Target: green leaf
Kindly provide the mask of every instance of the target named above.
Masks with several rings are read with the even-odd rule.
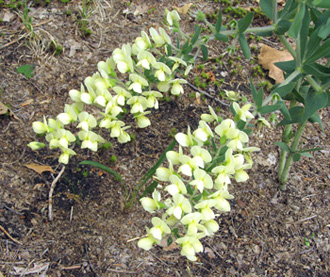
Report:
[[[320,8],[323,8],[330,9],[330,4],[329,0],[315,0],[311,3],[314,5]]]
[[[248,28],[252,21],[253,17],[253,13],[250,13],[246,14],[246,16],[238,21],[238,32],[239,34],[244,33],[244,31]]]
[[[260,102],[258,106],[257,101],[257,93],[256,88],[253,82],[251,76],[250,79],[250,87],[252,95],[254,102],[258,108],[260,106]]]
[[[111,174],[112,175],[118,180],[125,186],[126,186],[126,184],[122,179],[121,175],[116,172],[110,168],[98,162],[90,161],[91,160],[87,160],[79,163],[79,164],[84,165],[90,165],[92,166],[100,169]]]
[[[214,35],[215,39],[220,41],[227,42],[229,40],[227,36],[220,33],[218,33]]]
[[[274,63],[274,65],[281,69],[283,71],[290,73],[294,71],[296,67],[296,63],[293,59],[292,61],[278,62]]]
[[[321,45],[321,40],[322,40],[318,35],[318,30],[314,30],[311,34],[309,39],[308,42],[307,46],[306,57],[309,57],[313,55],[318,50]]]
[[[299,150],[299,153],[303,154],[304,153],[313,152],[322,150],[325,148],[319,147],[315,147],[317,148],[303,149]]]
[[[276,104],[272,105],[263,106],[259,108],[258,107],[258,112],[261,114],[265,114],[273,112],[282,108],[283,102],[281,103],[277,102]]]
[[[238,38],[241,48],[243,52],[243,55],[246,57],[244,58],[250,59],[251,55],[250,49],[245,36],[243,33],[240,33]]]
[[[208,50],[206,46],[205,45],[201,45],[202,57],[203,55],[203,61],[207,61],[208,57]]]
[[[278,146],[284,151],[288,153],[291,153],[291,150],[287,144],[283,142],[275,142],[274,144]]]
[[[192,198],[193,200],[193,201],[197,202],[202,198],[202,194],[200,194],[197,196]]]
[[[293,161],[296,162],[300,160],[301,156],[302,155],[298,153],[294,153],[293,157]]]
[[[170,236],[169,238],[168,236],[167,243],[168,248],[173,242],[173,238]]]
[[[280,126],[296,123],[302,123],[303,121],[304,108],[300,106],[296,106],[292,108],[289,111],[291,118],[291,120],[287,118],[285,118],[277,125]]]
[[[144,197],[149,194],[152,194],[156,188],[158,184],[158,182],[157,181],[153,181],[150,185],[146,187],[141,196],[141,198]]]
[[[260,87],[257,93],[257,94],[256,102],[255,102],[257,106],[257,108],[258,108],[262,106],[263,98],[264,94],[262,86],[261,89]]]
[[[257,109],[262,106],[262,104],[264,93],[262,87],[257,91],[259,92],[257,92],[252,80],[252,78],[250,78],[250,86],[253,99],[255,104],[257,108]]]
[[[278,93],[282,98],[284,97],[292,91],[296,84],[294,83],[296,82],[291,82],[286,85],[282,86],[277,85],[273,87],[275,88],[273,92],[274,93]]]
[[[310,21],[310,14],[307,10],[302,21],[302,25],[299,33],[300,37],[300,60],[303,60],[305,55],[305,51],[308,41],[308,37]]]
[[[177,41],[176,46],[179,50],[180,48],[180,40],[179,36],[177,36]]]
[[[157,161],[149,171],[141,178],[139,182],[140,186],[141,186],[147,182],[154,174],[159,167],[166,158],[166,153],[174,148],[176,144],[177,143],[175,139],[167,146],[167,147],[161,155]]]
[[[275,33],[279,35],[282,35],[289,30],[291,26],[291,22],[288,20],[280,20],[276,26]]]
[[[188,194],[193,195],[194,192],[190,184],[186,184],[188,185],[186,186]]]
[[[325,78],[330,77],[330,68],[319,64],[318,63],[314,63],[312,64],[308,64],[303,66],[303,71],[305,74],[309,74],[315,77],[320,78]]]
[[[273,14],[273,1],[271,0],[260,0],[260,7],[268,17],[274,21]]]
[[[166,47],[167,47],[167,55],[170,56],[172,55],[172,49],[171,45],[168,44]]]
[[[198,39],[201,32],[202,26],[195,25],[195,32],[191,40],[191,44],[194,45]]]
[[[288,109],[287,108],[285,104],[282,100],[281,100],[277,102],[282,104],[282,108],[281,106],[280,110],[285,118],[291,120],[291,116]]]
[[[300,3],[298,7],[298,11],[299,10],[295,17],[291,26],[288,32],[288,34],[292,37],[296,39],[301,28],[303,19],[305,14],[305,10],[306,10],[305,4],[301,3]]]
[[[309,153],[301,153],[301,156],[305,156],[311,158],[315,158]]]
[[[322,121],[318,113],[317,112],[313,114],[308,120],[312,123],[318,123],[320,126],[323,132],[325,132]]]
[[[187,47],[182,49],[182,54],[187,55],[192,51],[193,47],[192,45],[188,45]]]
[[[219,10],[217,20],[215,26],[216,33],[219,33],[221,29],[222,23],[222,15],[221,10]]]
[[[311,117],[314,113],[326,106],[326,105],[328,101],[328,95],[325,93],[318,93],[313,90],[310,90],[307,95],[306,99],[305,100],[305,109],[304,113],[303,120],[304,121]]]
[[[329,55],[330,53],[329,48],[330,50],[330,38],[326,40],[311,56],[307,57],[305,63],[310,63],[315,61],[323,57],[325,57]]]
[[[25,75],[25,77],[29,79],[34,75],[33,70],[34,72],[35,65],[31,64],[26,64],[21,66],[16,69],[18,73],[20,73],[24,75]]]
[[[318,31],[318,37],[322,38],[320,39],[325,39],[329,36],[330,32],[330,19],[329,17],[325,25],[321,26],[319,30]]]
[[[278,16],[279,20],[288,20],[291,22],[292,22],[294,17],[296,14],[296,9],[298,5],[296,1],[294,0],[287,0],[283,9],[283,10],[278,11]]]

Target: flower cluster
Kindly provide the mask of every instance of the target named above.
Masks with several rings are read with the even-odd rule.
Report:
[[[151,198],[145,197],[140,199],[141,203],[146,211],[152,213],[163,211],[162,217],[152,217],[153,228],[147,229],[147,237],[140,239],[138,246],[148,251],[155,244],[160,244],[163,239],[173,240],[182,247],[181,254],[185,256],[192,261],[196,260],[196,253],[203,251],[203,247],[200,241],[202,237],[213,235],[219,228],[216,218],[219,212],[230,212],[229,200],[234,197],[228,192],[228,185],[234,180],[238,182],[245,182],[249,177],[246,170],[251,168],[252,162],[250,155],[252,151],[259,151],[257,147],[246,147],[249,138],[246,133],[238,129],[235,122],[230,119],[222,120],[209,106],[210,114],[203,114],[196,130],[191,132],[189,125],[187,134],[179,133],[174,137],[179,144],[178,152],[174,151],[167,152],[168,167],[161,167],[157,169],[155,178],[161,183],[154,191]],[[160,189],[164,194],[164,199],[162,200]],[[250,116],[244,108],[243,112]],[[235,105],[237,109],[240,107]]]
[[[34,132],[38,134],[46,134],[45,138],[51,149],[58,148],[62,151],[59,162],[67,164],[71,156],[76,154],[69,146],[78,139],[82,141],[81,148],[87,148],[96,152],[100,144],[104,143],[105,139],[95,132],[96,127],[103,128],[109,130],[111,138],[117,138],[120,143],[130,142],[130,136],[127,132],[128,127],[121,119],[124,112],[128,110],[136,121],[139,128],[145,128],[151,124],[147,116],[151,112],[146,109],[158,109],[159,105],[158,100],[164,97],[164,94],[181,95],[184,91],[182,85],[188,82],[184,79],[176,78],[176,73],[182,69],[187,74],[190,68],[180,55],[180,53],[168,55],[168,48],[172,49],[170,37],[161,26],[157,31],[154,27],[149,29],[150,38],[146,32],[142,31],[141,36],[136,38],[133,44],[126,44],[114,50],[110,58],[98,63],[98,72],[86,78],[80,90],[70,90],[69,94],[74,103],[65,105],[64,112],[59,114],[57,118],[34,122],[33,127]],[[167,18],[169,25],[176,24],[180,18],[176,11],[167,12]],[[64,127],[74,122],[79,130],[76,136]],[[35,151],[45,146],[42,142],[31,142],[28,146]],[[86,104],[99,109],[92,114],[86,111]],[[116,72],[120,73],[119,78]]]

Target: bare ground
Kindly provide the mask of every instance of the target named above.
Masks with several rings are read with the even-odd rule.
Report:
[[[36,138],[30,124],[46,115],[54,117],[63,110],[70,89],[79,89],[82,80],[96,71],[97,62],[106,59],[116,47],[134,40],[142,30],[161,25],[165,8],[182,5],[181,1],[133,1],[128,9],[128,1],[94,1],[90,4],[93,9],[88,18],[88,27],[93,33],[88,37],[82,33],[78,24],[80,0],[67,3],[55,2],[48,5],[30,3],[32,20],[38,39],[29,38],[20,18],[13,10],[1,8],[1,17],[5,14],[12,17],[0,23],[1,34],[0,43],[0,101],[10,106],[15,116],[0,116],[0,149],[1,153],[0,176],[0,224],[4,230],[0,230],[0,275],[12,276],[21,268],[23,275],[34,266],[48,266],[46,273],[50,276],[264,276],[330,276],[330,264],[329,167],[329,138],[330,132],[329,109],[322,111],[325,133],[316,125],[309,125],[304,137],[305,145],[317,147],[321,146],[325,149],[314,153],[314,159],[305,158],[295,164],[292,170],[288,192],[282,192],[277,189],[276,171],[277,149],[273,142],[280,139],[280,134],[274,129],[255,130],[250,143],[261,148],[261,152],[255,155],[255,163],[247,183],[233,185],[230,191],[235,195],[231,212],[217,217],[221,229],[215,236],[202,240],[206,250],[198,256],[198,263],[191,263],[181,256],[178,249],[166,250],[157,247],[148,252],[138,249],[136,240],[130,240],[144,235],[151,216],[138,204],[128,213],[123,213],[123,187],[108,175],[77,164],[84,159],[96,160],[106,164],[122,174],[126,182],[133,185],[153,164],[171,140],[170,134],[173,130],[184,131],[187,125],[195,127],[202,112],[206,112],[208,104],[214,107],[220,106],[214,99],[221,99],[218,88],[210,83],[204,90],[211,94],[213,99],[207,98],[200,102],[190,95],[195,92],[188,87],[183,97],[166,102],[161,102],[160,109],[151,114],[152,126],[144,130],[132,129],[136,139],[129,144],[121,145],[114,141],[111,150],[101,150],[96,154],[81,150],[71,161],[57,185],[54,194],[54,221],[48,221],[48,194],[50,186],[57,174],[46,173],[38,174],[23,165],[33,162],[50,166],[58,173],[62,167],[58,163],[58,153],[46,149],[35,153],[25,146]],[[234,65],[243,65],[237,74],[233,74],[233,66],[226,57],[224,65],[220,65],[211,60],[206,65],[206,71],[212,70],[218,80],[223,79],[220,89],[232,89],[250,98],[248,79],[252,71],[250,62],[235,59]],[[35,64],[34,76],[29,80],[17,72],[15,68],[25,64]],[[219,9],[220,5],[209,1],[190,1],[207,13]],[[211,44],[210,57],[219,57],[227,48],[221,44]],[[56,57],[50,47],[51,39],[55,39],[65,50]],[[193,24],[187,15],[182,18],[187,31],[192,30]],[[227,108],[222,105],[222,116],[230,116]],[[111,155],[116,155],[118,159],[115,164],[109,162]],[[265,41],[273,46],[277,42]],[[16,240],[9,239],[5,231]]]

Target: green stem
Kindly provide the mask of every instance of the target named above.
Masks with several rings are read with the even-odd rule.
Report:
[[[254,27],[248,28],[243,32],[246,33],[261,33],[269,31],[274,31],[275,29],[275,27],[271,25],[267,26],[261,27]],[[229,36],[232,35],[237,34],[237,30],[235,29],[233,30],[227,30],[220,32],[221,34]],[[214,39],[214,36],[209,37],[212,39]]]
[[[288,76],[279,86],[280,87],[282,87],[292,82],[297,76],[301,74],[301,70],[298,68]]]
[[[283,35],[278,35],[278,37],[282,43],[283,43],[286,48],[290,53],[293,57],[295,60],[297,57],[296,52],[286,39]]]
[[[280,147],[280,154],[279,163],[278,176],[280,180],[282,177],[284,167],[286,162],[287,156],[288,153],[282,149]],[[282,138],[282,142],[288,144],[290,140],[290,137],[289,137],[292,131],[292,125],[290,124],[291,125],[286,125],[283,131]]]
[[[272,21],[275,23],[277,23],[277,0],[272,0]]]
[[[298,128],[295,134],[294,139],[291,145],[291,151],[292,152],[288,153],[287,157],[283,170],[281,177],[279,178],[280,184],[280,189],[282,190],[286,190],[286,186],[290,169],[293,161],[293,157],[296,151],[300,141],[301,137],[306,125],[307,121],[304,122],[299,124]]]
[[[306,78],[309,83],[314,89],[316,92],[321,93],[323,92],[321,91],[323,91],[321,86],[319,86],[313,78],[309,75],[307,75]]]

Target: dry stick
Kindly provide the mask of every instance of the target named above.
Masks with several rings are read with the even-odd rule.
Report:
[[[225,106],[228,106],[229,108],[230,105],[214,97],[208,93],[199,89],[199,88],[193,85],[189,82],[187,83],[188,85],[189,86],[196,91],[197,91],[202,94],[206,96],[211,99],[212,99],[217,102]]]
[[[24,244],[19,241],[13,238],[0,224],[0,230],[2,230],[9,239],[10,239],[17,244],[22,245]]]
[[[63,173],[65,169],[65,166],[63,166],[61,170],[57,176],[52,183],[51,186],[49,193],[49,201],[48,216],[50,221],[54,220],[53,219],[53,206],[52,208],[53,200],[53,194],[55,187],[56,184],[59,179]]]
[[[21,40],[21,39],[25,38],[25,33],[24,35],[14,40],[9,42],[6,44],[1,46],[0,49],[1,50]],[[50,19],[45,21],[44,21],[37,24],[31,26],[34,28],[47,23],[51,21]]]

